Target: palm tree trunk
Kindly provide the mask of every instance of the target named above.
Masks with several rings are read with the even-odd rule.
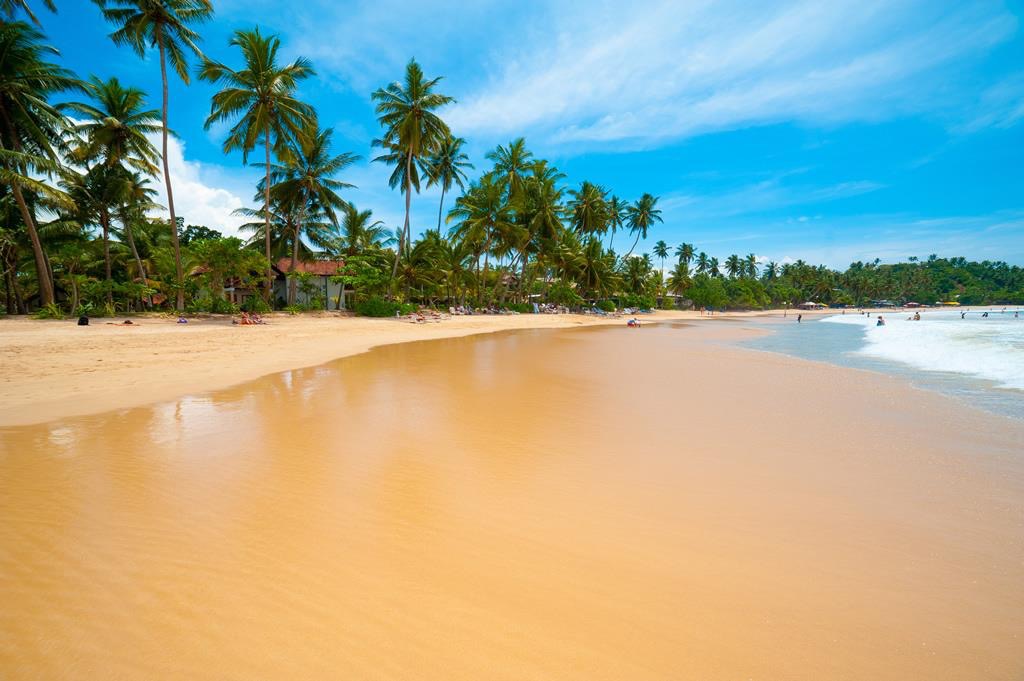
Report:
[[[145,268],[142,260],[139,254],[134,240],[130,222],[127,216],[127,213],[122,206],[121,215],[121,221],[124,227],[127,239],[142,281],[143,286],[148,286],[148,280]],[[151,294],[148,298],[148,305],[152,306],[153,300]]]
[[[411,174],[412,154],[411,149],[407,152],[406,166],[405,199],[405,221],[402,231],[399,235],[398,251],[393,268],[392,279],[396,277],[400,259],[407,244],[407,235],[409,231],[410,219],[411,197]]]
[[[270,157],[271,152],[270,137],[270,129],[268,125],[265,131],[265,168],[266,172],[265,177],[264,205],[265,219],[265,255],[268,263],[267,278],[265,286],[265,298],[269,305],[271,302],[273,279],[274,278],[271,260],[270,215],[270,176],[271,172]]]
[[[291,274],[288,291],[288,297],[289,305],[296,305],[297,287],[297,280],[294,273],[297,267],[299,244],[299,226],[296,225],[293,238],[293,244],[290,267]]]
[[[628,258],[632,253],[635,249],[635,248],[638,243],[640,236],[640,232],[637,232],[637,236],[634,242],[629,251],[624,257],[624,258]]]
[[[100,213],[100,220],[102,229],[104,254],[106,290],[108,304],[112,304],[112,292],[111,288],[112,282],[112,276],[109,246],[109,214],[106,206],[102,206]]]
[[[55,302],[53,283],[50,277],[45,254],[36,227],[34,217],[25,200],[20,186],[16,183],[11,183],[11,190],[14,195],[31,242],[38,279],[41,305],[46,305]],[[0,115],[2,115],[15,152],[21,152],[20,142],[5,109],[0,104]],[[0,144],[0,150],[4,146]]]
[[[445,194],[445,189],[442,183],[442,191],[440,201],[438,217],[438,231],[440,234],[442,216],[443,212],[443,205]]]
[[[156,38],[159,47],[162,85],[162,162],[167,196],[172,246],[175,258],[176,296],[175,308],[179,312],[184,311],[184,284],[177,222],[174,205],[172,185],[169,173],[168,150],[168,84],[166,66],[165,45],[159,23],[156,28]]]

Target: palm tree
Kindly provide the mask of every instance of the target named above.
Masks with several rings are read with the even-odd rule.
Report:
[[[0,16],[4,16],[9,20],[13,20],[18,10],[22,10],[37,27],[41,24],[29,6],[28,0],[0,0]],[[56,13],[57,10],[53,0],[42,0],[44,6],[50,11]]]
[[[688,267],[694,256],[694,248],[692,244],[683,243],[675,248],[675,255],[679,262],[686,264]]]
[[[730,278],[735,278],[739,276],[743,273],[743,266],[744,264],[737,255],[733,254],[728,257],[725,264],[726,272]]]
[[[168,157],[168,91],[167,60],[186,85],[190,82],[187,61],[188,53],[203,58],[197,45],[201,36],[188,26],[208,21],[212,17],[213,8],[210,0],[92,0],[100,7],[105,18],[118,27],[110,36],[116,45],[128,45],[141,57],[145,57],[147,48],[157,47],[159,51],[162,89],[162,160],[176,273],[176,310],[184,310],[184,280]]]
[[[765,269],[764,274],[765,278],[770,281],[775,279],[779,273],[779,268],[778,264],[774,261],[770,261],[767,265]]]
[[[44,59],[58,54],[54,48],[41,44],[42,34],[24,22],[0,22],[0,142],[0,185],[9,185],[30,241],[39,285],[40,302],[44,305],[54,303],[54,288],[47,260],[38,231],[34,213],[24,192],[29,192],[70,207],[72,203],[65,193],[38,179],[39,174],[55,173],[60,168],[54,144],[67,131],[67,123],[57,109],[47,101],[51,95],[78,87],[79,83],[70,72]]]
[[[664,270],[664,262],[669,254],[669,245],[663,240],[659,240],[652,249],[656,257],[660,258],[662,262],[661,265],[661,269]]]
[[[611,252],[616,231],[620,230],[625,223],[627,216],[627,212],[628,206],[627,202],[621,199],[616,196],[612,196],[607,205],[608,211],[608,229],[611,233],[608,248]]]
[[[398,247],[399,253],[408,246],[410,238],[410,219],[411,193],[414,188],[419,192],[419,180],[417,162],[436,153],[445,139],[451,136],[449,128],[434,111],[456,100],[433,91],[441,78],[426,79],[418,63],[413,58],[407,65],[404,83],[394,82],[373,92],[372,98],[376,103],[375,111],[385,131],[382,139],[374,140],[374,144],[390,152],[373,160],[404,165],[403,186],[405,196],[405,221],[399,239]],[[399,258],[395,259],[393,278],[397,271]],[[396,186],[393,174],[392,187]]]
[[[478,182],[473,184],[465,194],[457,199],[455,207],[449,212],[448,221],[458,220],[457,224],[452,228],[450,236],[468,242],[471,246],[477,265],[477,276],[478,299],[482,299],[482,292],[488,275],[489,255],[493,244],[506,233],[514,229],[514,214],[506,199],[503,186],[491,177],[486,175]],[[484,259],[483,273],[481,277],[479,261],[482,255]]]
[[[244,163],[248,162],[248,155],[262,138],[265,151],[265,176],[264,181],[265,255],[268,261],[265,295],[269,302],[273,278],[270,243],[271,227],[271,147],[275,145],[282,155],[287,155],[288,143],[299,138],[305,129],[315,129],[313,108],[294,97],[299,82],[315,74],[309,61],[301,57],[283,67],[276,61],[281,42],[275,35],[263,36],[257,27],[251,31],[237,30],[229,42],[230,46],[240,48],[245,66],[239,71],[205,58],[198,73],[202,80],[223,85],[222,89],[212,97],[211,111],[203,127],[208,130],[216,122],[235,121],[222,147],[224,154],[240,149]]]
[[[341,248],[347,255],[352,256],[364,251],[385,246],[392,240],[386,236],[387,231],[382,220],[372,221],[372,210],[359,211],[353,204],[348,203],[344,207],[340,229],[341,233],[339,241]]]
[[[462,151],[465,139],[449,135],[441,144],[436,152],[427,160],[427,188],[438,184],[441,188],[441,194],[438,217],[438,229],[440,231],[445,194],[455,185],[464,191],[467,177],[464,168],[472,169],[474,167],[468,160],[469,156]]]
[[[684,295],[692,282],[689,271],[688,263],[684,261],[678,261],[668,279],[668,286],[671,291],[677,295]]]
[[[697,257],[696,262],[696,270],[698,274],[706,274],[708,271],[710,263],[708,256],[705,252],[700,252]]]
[[[293,248],[291,258],[290,271],[294,272],[297,266],[300,232],[308,227],[304,216],[308,214],[322,213],[334,227],[338,224],[337,211],[348,205],[337,193],[342,190],[355,186],[338,180],[333,177],[360,158],[356,155],[347,152],[332,156],[330,152],[332,129],[320,130],[313,127],[305,132],[296,140],[290,153],[284,155],[283,161],[274,167],[270,177],[272,182],[271,192],[278,203],[291,206],[297,218],[292,226],[295,232],[292,236]],[[293,277],[289,283],[287,303],[291,305],[295,303],[297,280]],[[319,236],[311,232],[307,234],[314,242]]]
[[[721,273],[719,269],[719,261],[717,257],[712,257],[708,262],[707,272],[710,276],[715,277],[720,277]]]
[[[571,226],[580,235],[592,239],[602,235],[607,228],[611,217],[605,197],[605,192],[601,187],[585,180],[578,190],[569,191],[573,198],[569,203],[570,219]]]
[[[631,206],[627,209],[629,232],[636,234],[636,238],[626,257],[630,256],[641,238],[646,239],[648,231],[655,223],[663,222],[660,209],[656,208],[658,198],[646,192]]]
[[[487,153],[485,157],[494,163],[494,168],[491,172],[506,186],[510,203],[516,204],[521,196],[523,190],[524,178],[529,171],[533,156],[532,152],[528,151],[525,146],[525,140],[522,136],[511,141],[507,147],[500,145],[494,150]]]
[[[745,265],[746,275],[750,278],[756,278],[758,273],[757,258],[755,254],[751,253],[745,257]]]

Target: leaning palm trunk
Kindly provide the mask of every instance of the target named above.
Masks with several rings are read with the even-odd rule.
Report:
[[[20,187],[17,183],[11,182],[11,188],[30,238],[37,274],[41,304],[45,306],[55,301],[53,282],[50,276],[45,254],[36,226],[33,214],[26,201]],[[15,152],[21,153],[21,145],[5,109],[0,108],[0,112],[2,116]],[[4,148],[0,143],[0,149]]]
[[[442,182],[442,189],[439,207],[438,220],[438,232],[440,232],[443,211],[443,207],[445,195],[445,188]]]
[[[156,37],[159,48],[162,83],[162,162],[167,195],[172,244],[175,260],[176,292],[175,309],[180,312],[184,310],[184,278],[181,257],[176,216],[174,206],[172,186],[169,172],[168,151],[168,85],[166,69],[165,46],[159,24],[156,29]]]
[[[133,236],[130,221],[124,208],[122,206],[121,215],[121,221],[124,227],[125,233],[143,285],[148,288],[148,280],[145,268],[142,260],[138,252]],[[148,295],[148,305],[150,308],[153,304],[152,295]]]

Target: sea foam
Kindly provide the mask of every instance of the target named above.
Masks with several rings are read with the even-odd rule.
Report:
[[[959,310],[923,310],[920,321],[908,320],[913,312],[895,310],[884,314],[886,326],[876,326],[877,313],[869,317],[853,314],[828,317],[822,322],[862,326],[864,331],[864,346],[856,352],[864,356],[899,362],[926,371],[950,372],[992,381],[999,387],[1024,391],[1024,311],[1019,319],[1014,318],[1013,311],[990,310],[988,318],[981,318],[982,311],[969,311],[963,320]]]

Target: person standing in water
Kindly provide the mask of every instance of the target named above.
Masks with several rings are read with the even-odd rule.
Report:
[[[799,323],[803,322],[802,321],[802,314],[798,314],[797,321]]]

